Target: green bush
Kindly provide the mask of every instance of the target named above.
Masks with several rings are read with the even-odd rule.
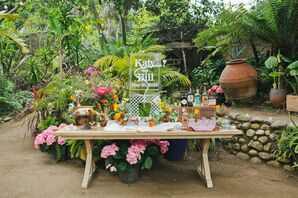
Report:
[[[0,76],[0,116],[4,116],[17,111],[21,110],[28,101],[32,99],[32,93],[31,93],[27,91],[16,91],[15,86],[12,82],[6,79],[2,76]]]

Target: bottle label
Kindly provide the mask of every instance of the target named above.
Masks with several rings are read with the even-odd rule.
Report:
[[[188,95],[187,99],[189,103],[190,102],[193,102],[194,98],[193,95]]]
[[[186,105],[187,104],[187,100],[186,99],[182,99],[181,104]]]

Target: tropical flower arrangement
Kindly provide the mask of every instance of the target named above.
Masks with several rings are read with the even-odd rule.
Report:
[[[169,142],[165,140],[151,139],[149,140],[141,140],[119,141],[111,142],[111,143],[103,147],[101,151],[100,156],[105,162],[106,169],[112,172],[123,172],[127,170],[130,170],[134,168],[141,169],[146,169],[150,170],[152,166],[153,161],[153,157],[161,154],[165,154],[168,150],[169,146]]]
[[[208,91],[209,96],[213,96],[217,99],[216,100],[217,105],[220,105],[225,102],[225,97],[223,89],[219,86],[217,85],[213,85]]]

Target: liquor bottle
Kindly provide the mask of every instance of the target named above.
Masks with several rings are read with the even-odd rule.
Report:
[[[192,107],[193,105],[194,100],[194,96],[190,87],[187,97],[187,102],[189,107]]]
[[[206,90],[206,87],[204,87],[204,91],[202,95],[202,106],[208,106],[209,101],[208,94]]]
[[[209,98],[208,105],[211,106],[216,106],[216,97],[214,96],[210,96]]]
[[[201,106],[201,97],[199,91],[199,89],[197,89],[195,96],[194,102],[194,106],[197,107]]]
[[[181,94],[181,106],[183,106],[183,107],[187,106],[187,97],[185,93],[185,92],[182,91]]]

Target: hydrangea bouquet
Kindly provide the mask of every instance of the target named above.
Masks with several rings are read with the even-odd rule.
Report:
[[[169,142],[164,140],[159,140],[148,139],[144,140],[116,141],[103,147],[101,151],[100,157],[105,160],[105,165],[108,170],[112,172],[118,172],[116,171],[123,172],[134,168],[147,169],[151,169],[153,161],[152,162],[152,157],[157,155],[166,153],[168,150]]]

